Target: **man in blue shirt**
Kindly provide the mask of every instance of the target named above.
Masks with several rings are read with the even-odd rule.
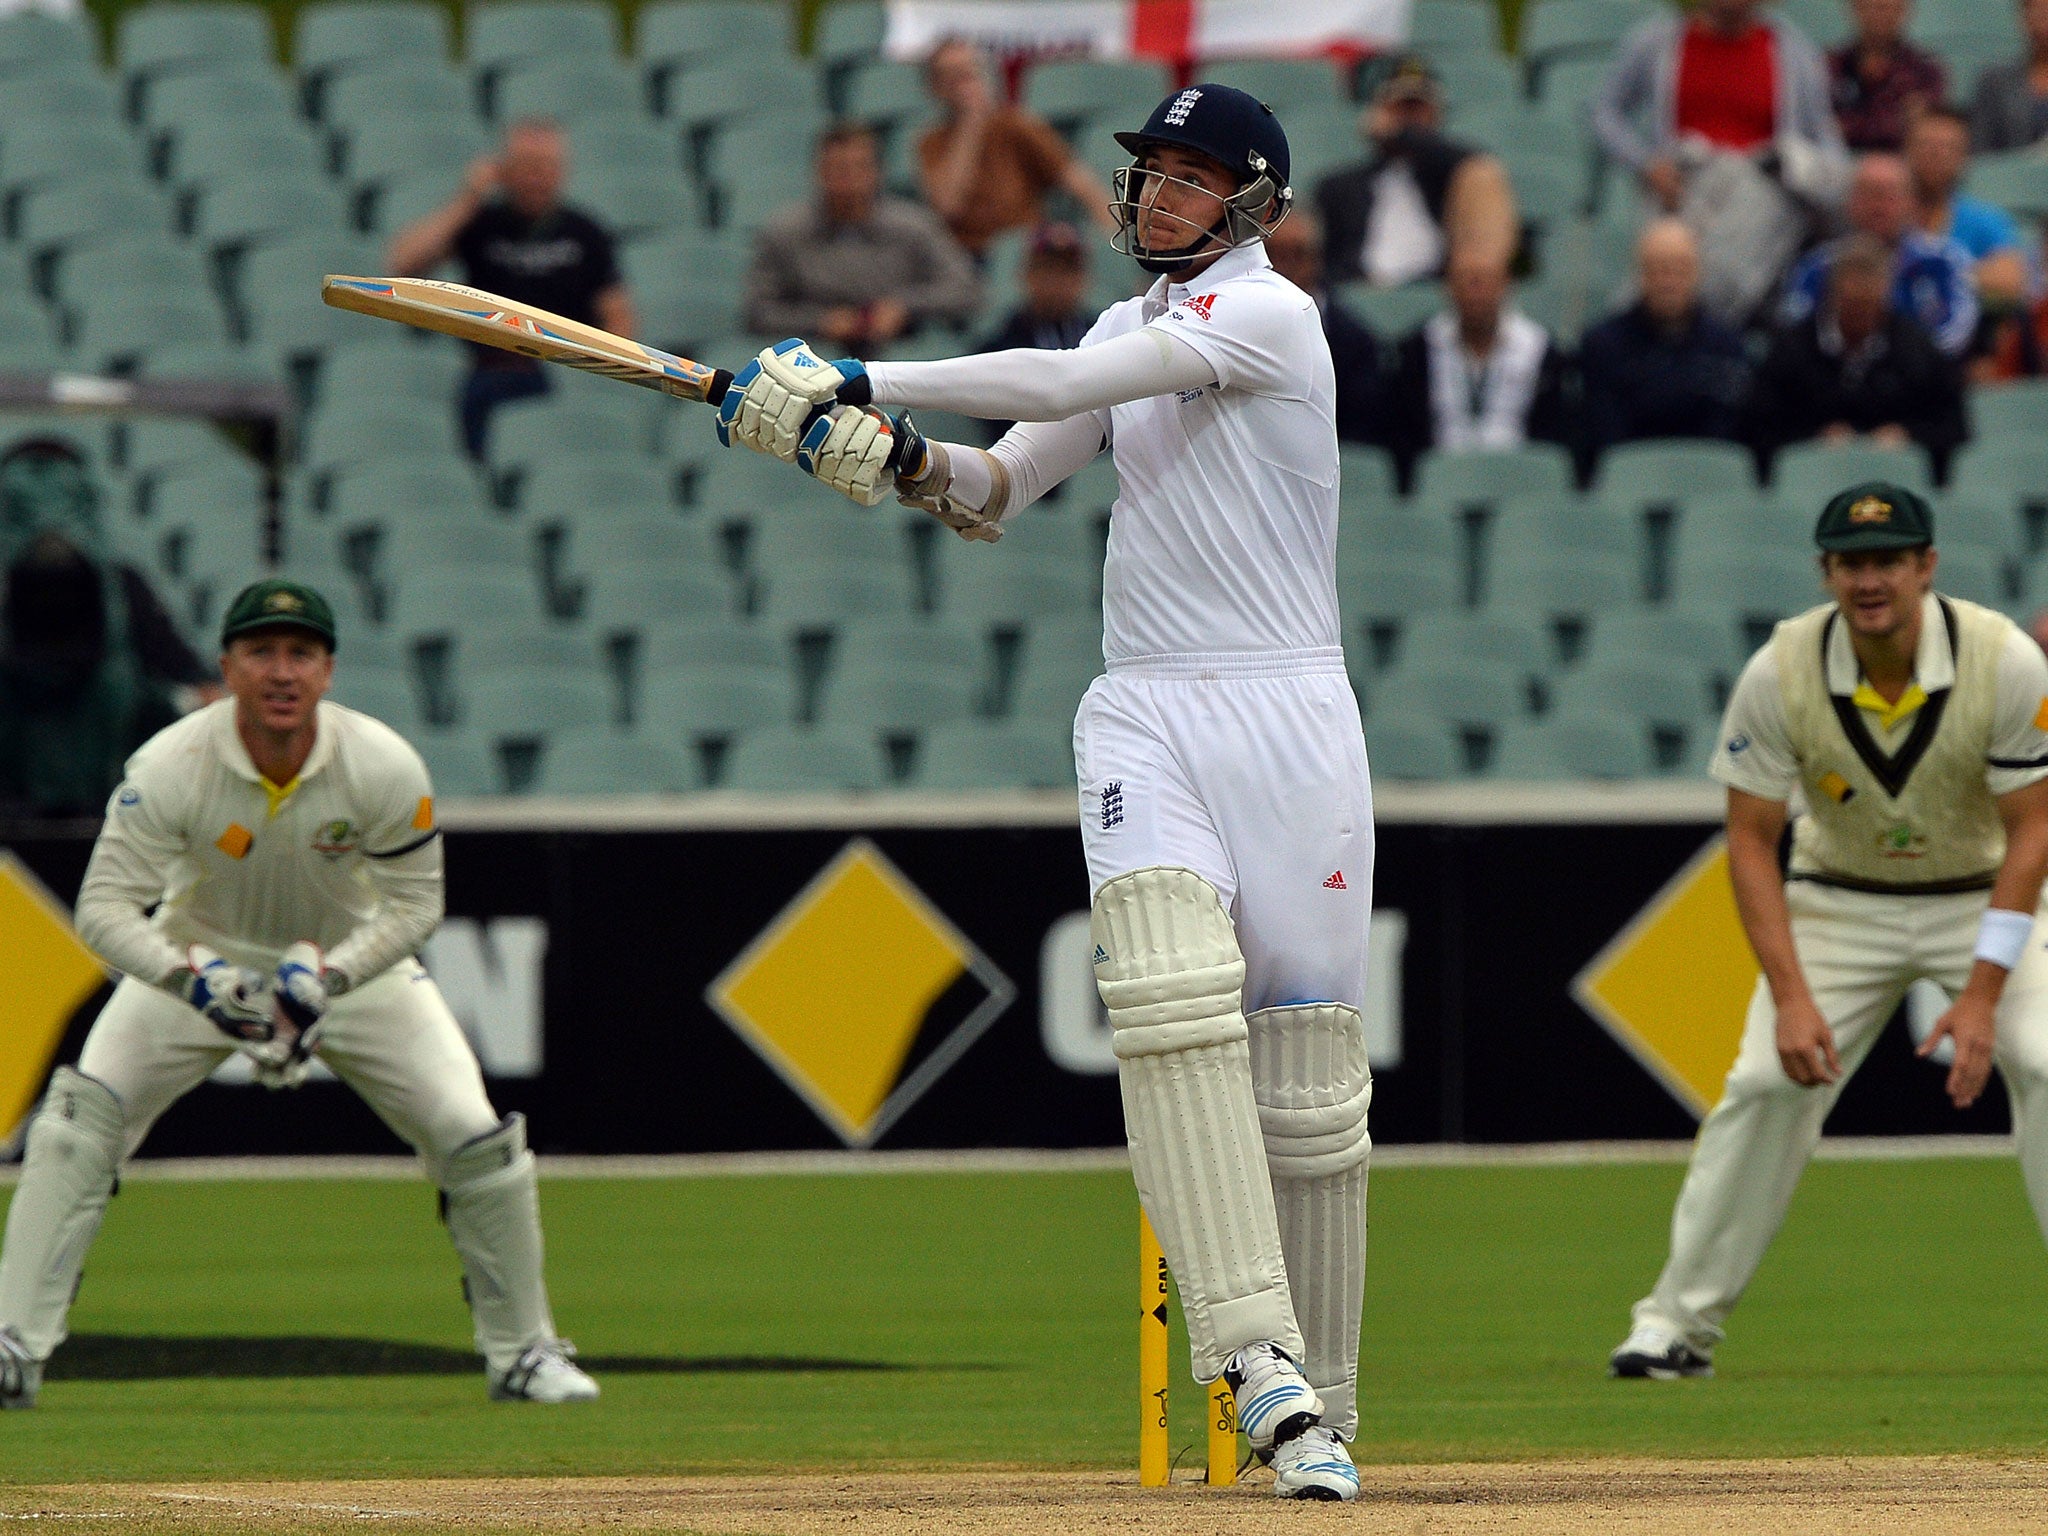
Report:
[[[2015,219],[2004,208],[1982,199],[1958,194],[1969,164],[1970,132],[1968,120],[1959,112],[1942,106],[1924,110],[1909,130],[1904,150],[1916,204],[1915,225],[1928,234],[1952,239],[1967,251],[1975,264],[1973,275],[1980,302],[1987,311],[2019,307],[2033,284],[2025,242]]]
[[[1959,241],[1913,227],[1914,205],[1912,185],[1905,161],[1899,156],[1872,153],[1859,159],[1845,209],[1854,232],[1872,237],[1893,253],[1893,308],[1918,322],[1950,358],[1963,356],[1974,340],[1979,317],[1979,304],[1972,278],[1973,256]],[[1836,240],[1817,248],[1793,268],[1780,317],[1789,325],[1805,319],[1820,305],[1832,266],[1844,242]]]

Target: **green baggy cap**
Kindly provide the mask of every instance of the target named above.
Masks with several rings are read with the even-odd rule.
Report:
[[[336,646],[335,620],[328,602],[316,589],[281,577],[259,581],[243,589],[229,606],[222,626],[221,643],[224,648],[235,636],[259,629],[289,626],[304,629],[318,636],[332,651]]]
[[[1874,480],[1848,488],[1830,500],[1820,516],[1814,534],[1820,550],[1831,553],[1908,548],[1932,545],[1934,538],[1933,511],[1924,498],[1903,486]]]

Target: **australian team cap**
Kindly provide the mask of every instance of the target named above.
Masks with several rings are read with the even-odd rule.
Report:
[[[1816,543],[1823,552],[1840,553],[1932,546],[1934,538],[1934,517],[1928,502],[1912,490],[1889,482],[1873,481],[1851,486],[1827,502],[1814,531]]]
[[[314,588],[287,579],[275,578],[258,581],[242,590],[229,606],[222,626],[221,643],[224,647],[237,636],[257,630],[287,627],[307,631],[324,641],[331,652],[336,646],[336,629],[332,610],[326,599]]]
[[[1204,153],[1248,181],[1260,172],[1259,160],[1277,188],[1285,188],[1290,182],[1291,162],[1287,138],[1272,108],[1240,89],[1213,83],[1199,83],[1165,97],[1138,132],[1118,132],[1114,136],[1119,145],[1136,156],[1148,145],[1174,145]]]

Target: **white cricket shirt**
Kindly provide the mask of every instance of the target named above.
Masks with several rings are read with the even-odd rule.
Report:
[[[1163,277],[1145,294],[1106,309],[1080,344],[1085,347],[1150,326],[1193,348],[1215,370],[1215,385],[1115,405],[1097,413],[1113,451],[1121,488],[1112,514],[1104,579],[1105,658],[1112,664],[1144,658],[1342,650],[1334,567],[1339,482],[1332,360],[1313,299],[1274,271],[1261,245],[1225,253],[1188,285]]]
[[[1787,721],[1774,647],[1768,643],[1747,662],[1731,694],[1709,769],[1718,782],[1764,799],[1789,802],[1800,781],[1799,761]],[[2048,663],[2039,646],[2015,626],[2008,634],[1996,662],[1996,695],[1991,757],[2013,766],[1986,765],[1986,784],[1993,796],[2008,794],[2048,776]],[[1929,693],[1954,686],[1956,665],[1936,598],[1931,594],[1923,600],[1921,636],[1915,658],[1914,680]],[[1851,698],[1863,679],[1845,624],[1837,624],[1829,640],[1826,662],[1829,693]],[[1886,755],[1895,755],[1917,722],[1910,714],[1888,728],[1874,711],[1865,708],[1864,717],[1874,739]]]
[[[428,773],[418,754],[396,731],[374,719],[327,701],[318,704],[315,744],[296,781],[281,794],[264,781],[235,730],[235,700],[225,699],[200,709],[155,735],[133,755],[107,809],[77,906],[77,929],[87,944],[117,969],[154,984],[184,964],[189,943],[209,945],[237,963],[268,970],[294,941],[310,940],[322,947],[327,966],[360,985],[416,950],[440,920],[442,862]]]

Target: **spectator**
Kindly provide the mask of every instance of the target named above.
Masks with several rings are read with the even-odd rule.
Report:
[[[559,126],[535,117],[512,123],[506,131],[500,154],[473,162],[460,191],[443,207],[401,230],[391,242],[386,263],[400,275],[421,276],[452,259],[459,261],[463,282],[629,337],[635,329],[632,305],[618,268],[612,236],[596,220],[561,200],[567,173],[567,145]],[[491,411],[502,402],[548,393],[551,379],[539,361],[494,348],[472,346],[472,370],[465,383],[460,408],[465,441],[472,456],[483,456]]]
[[[747,280],[746,322],[750,331],[777,336],[799,335],[868,355],[936,320],[958,327],[970,322],[979,305],[979,286],[972,262],[928,208],[882,193],[880,163],[873,131],[862,124],[841,124],[825,130],[815,147],[816,199],[778,212],[759,231]]]
[[[1567,361],[1543,327],[1515,310],[1509,301],[1508,263],[1495,254],[1455,249],[1446,272],[1448,307],[1401,341],[1388,395],[1387,438],[1399,464],[1404,490],[1412,481],[1414,466],[1426,449],[1450,452],[1507,450],[1533,440],[1568,441]]]
[[[1803,320],[1819,306],[1830,268],[1847,241],[1862,236],[1888,253],[1893,273],[1893,308],[1913,317],[1949,356],[1962,356],[1975,338],[1979,316],[1969,252],[1951,238],[1934,236],[1912,226],[1915,209],[1911,181],[1904,161],[1896,155],[1872,154],[1859,159],[1846,208],[1853,234],[1820,247],[1801,260],[1788,281],[1781,317],[1787,323]]]
[[[1751,367],[1741,334],[1705,312],[1700,302],[1700,259],[1694,236],[1682,220],[1668,216],[1652,223],[1637,242],[1639,300],[1586,333],[1581,348],[1586,449],[1591,458],[1619,443],[1649,438],[1698,438],[1740,440]]]
[[[131,751],[178,714],[172,696],[180,689],[201,693],[210,675],[182,640],[140,574],[111,560],[105,549],[99,518],[99,493],[76,446],[56,438],[34,438],[16,444],[0,457],[0,667],[0,806],[15,814],[78,816],[98,814]]]
[[[1948,456],[1966,437],[1961,372],[1911,315],[1897,307],[1893,251],[1871,235],[1857,233],[1840,244],[1822,276],[1821,302],[1780,330],[1760,368],[1751,403],[1749,435],[1763,467],[1784,444],[1811,439],[1840,443],[1862,438],[1890,447],[1919,442],[1933,457],[1938,474],[1945,474]]]
[[[993,237],[1008,229],[1033,227],[1043,220],[1045,194],[1063,188],[1107,234],[1116,228],[1108,189],[1050,125],[1029,110],[1000,102],[982,49],[964,38],[940,43],[926,62],[927,89],[944,110],[941,122],[920,135],[917,146],[920,179],[925,199],[964,248],[979,260]]]
[[[1635,174],[1654,209],[1683,216],[1693,228],[1703,256],[1702,299],[1711,314],[1742,327],[1772,307],[1784,272],[1840,200],[1848,162],[1832,107],[1825,62],[1806,36],[1784,18],[1758,18],[1759,0],[1702,0],[1689,15],[1661,14],[1641,24],[1623,41],[1594,108],[1594,128],[1607,154]]]
[[[1910,9],[1909,0],[1849,0],[1855,24],[1855,38],[1828,56],[1835,112],[1850,150],[1899,152],[1904,147],[1907,131],[1919,112],[1946,99],[1946,70],[1938,59],[1904,40]]]
[[[1384,435],[1379,410],[1381,361],[1380,346],[1374,334],[1330,294],[1323,280],[1323,229],[1317,214],[1306,208],[1297,208],[1264,242],[1274,269],[1315,301],[1334,366],[1336,399],[1335,418],[1339,438],[1355,442],[1379,441]]]
[[[1439,83],[1422,59],[1402,59],[1378,88],[1360,124],[1372,154],[1363,163],[1331,174],[1318,186],[1315,198],[1325,236],[1323,268],[1333,282],[1363,278],[1376,286],[1389,287],[1442,275],[1450,249],[1472,249],[1503,264],[1513,257],[1520,232],[1508,176],[1498,160],[1441,134],[1444,99]]]
[[[1017,348],[1062,349],[1076,347],[1097,316],[1086,303],[1088,266],[1081,236],[1070,223],[1056,222],[1040,225],[1034,232],[1019,276],[1025,302],[1010,312],[999,328],[975,347],[979,353]]]
[[[1993,153],[2025,148],[2048,136],[2048,0],[2020,0],[2019,8],[2028,50],[2022,59],[1985,69],[1978,78],[1972,113],[1972,145],[1978,153]],[[1987,10],[1999,0],[1981,0]]]
[[[2024,301],[2030,277],[2018,225],[2005,210],[1984,200],[1958,194],[1969,162],[1969,126],[1963,115],[1947,107],[1931,107],[1919,115],[1908,130],[1905,158],[1911,180],[1916,228],[1931,236],[1955,241],[1973,262],[1972,276],[1980,307],[2004,313],[2015,312]]]
[[[1995,284],[1985,293],[1987,321],[1983,329],[1981,354],[1971,364],[1971,377],[1978,383],[1998,383],[2048,374],[2048,295],[1999,307]],[[2034,262],[2048,266],[2048,250],[2036,252]]]

